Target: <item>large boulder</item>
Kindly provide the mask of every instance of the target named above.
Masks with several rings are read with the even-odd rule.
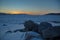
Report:
[[[24,26],[26,30],[31,31],[37,31],[38,29],[38,24],[37,24],[30,20],[26,21],[25,20]]]
[[[24,22],[24,27],[29,30],[31,30],[34,26],[34,22],[30,20]]]
[[[47,22],[41,22],[39,26],[40,27],[40,31],[41,29],[42,31],[49,28],[52,28],[52,24],[51,24]]]
[[[53,38],[56,39],[56,37],[59,37],[60,36],[60,27],[57,27],[58,26],[54,27],[50,23],[47,22],[42,22],[42,23],[40,23],[40,29],[42,33],[42,36],[48,40],[50,40],[51,39],[52,40]],[[55,38],[54,38],[55,37]]]

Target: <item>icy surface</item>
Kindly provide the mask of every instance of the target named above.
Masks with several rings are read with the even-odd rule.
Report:
[[[37,23],[40,24],[40,22],[47,21],[47,22],[50,21],[60,21],[60,16],[56,15],[57,16],[49,15],[37,16],[31,16],[25,15],[27,16],[23,15],[0,15],[0,40],[24,40],[25,38],[25,34],[26,32],[18,32],[20,31],[13,33],[5,33],[10,30],[13,31],[17,29],[23,29],[24,27],[23,23],[28,20],[32,20]],[[30,34],[34,36],[36,36],[38,34],[34,32],[28,32]],[[34,38],[31,40],[42,40],[41,36],[40,38]],[[55,24],[57,23],[52,23],[53,26],[58,25],[60,25],[60,23]]]

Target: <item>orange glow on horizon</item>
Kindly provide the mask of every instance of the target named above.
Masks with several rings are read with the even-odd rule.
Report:
[[[10,11],[6,13],[13,14],[32,14],[32,12],[28,12],[16,11]]]
[[[35,15],[39,15],[47,13],[49,13],[49,11],[26,11],[22,10],[24,11],[20,10],[2,10],[0,11],[8,14],[26,14]]]
[[[36,15],[41,15],[49,12],[46,11],[39,11],[41,12],[38,11],[32,12],[20,11],[15,11],[17,10],[11,11],[12,10],[8,11],[7,11],[3,13],[12,14],[25,14]]]
[[[51,13],[55,12],[53,10],[51,11],[52,10],[44,11],[31,11],[33,12],[29,11],[30,12],[26,11],[16,10],[0,10],[2,13],[13,14],[25,14],[36,15],[41,15]]]

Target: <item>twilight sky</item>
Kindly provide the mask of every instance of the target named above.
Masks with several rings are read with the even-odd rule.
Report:
[[[0,12],[13,14],[34,14],[35,15],[40,14],[53,13],[59,13],[60,8],[59,10],[60,2],[60,0],[0,0]]]

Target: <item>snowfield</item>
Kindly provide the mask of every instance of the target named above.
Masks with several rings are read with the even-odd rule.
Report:
[[[24,40],[26,35],[25,36],[26,32],[19,32],[20,31],[13,33],[15,32],[11,33],[5,33],[10,30],[13,31],[17,29],[23,29],[24,28],[24,24],[23,23],[28,20],[31,20],[39,24],[41,23],[39,22],[45,22],[43,21],[49,22],[54,26],[60,26],[60,23],[53,23],[49,21],[60,21],[60,16],[58,15],[47,15],[37,16],[25,15],[0,15],[0,40]],[[40,34],[33,32],[27,32],[29,34],[33,36],[38,36]],[[34,38],[30,40],[43,40],[41,37],[39,38]]]

